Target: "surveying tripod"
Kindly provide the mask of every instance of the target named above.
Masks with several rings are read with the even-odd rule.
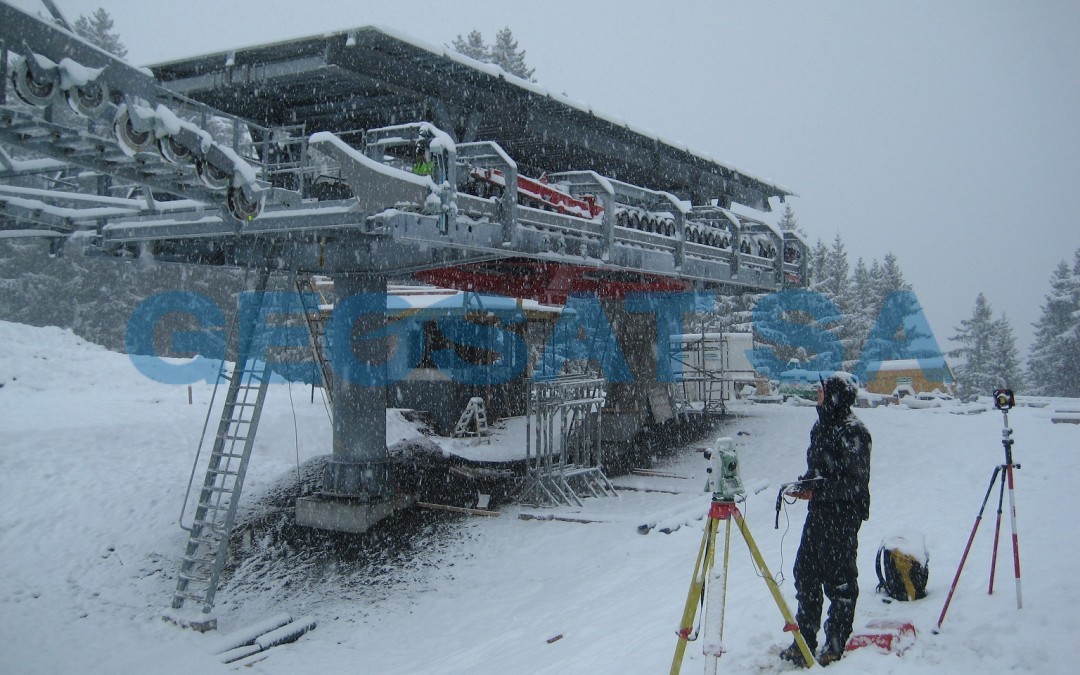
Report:
[[[715,673],[718,659],[723,653],[722,639],[725,609],[731,523],[734,519],[747,545],[758,572],[768,587],[785,621],[784,631],[792,632],[796,643],[808,665],[815,666],[816,662],[756,544],[734,499],[714,493],[702,541],[697,558],[678,635],[678,641],[670,671],[671,675],[678,675],[687,643],[698,638],[693,626],[698,604],[705,605],[707,614],[706,639],[703,649],[706,656],[706,672]],[[723,563],[719,577],[719,598],[714,597],[709,582],[711,572],[714,566],[716,550],[716,537],[720,521],[725,521]],[[719,625],[714,636],[713,621]]]
[[[1008,486],[1017,605],[1018,610],[1022,608],[1021,580],[1014,489],[1014,469],[1019,470],[1022,466],[1013,463],[1012,448],[1013,444],[1012,431],[1008,422],[1008,410],[1015,406],[1015,400],[1012,390],[1000,389],[994,392],[995,407],[1002,411],[1003,417],[1002,443],[1005,451],[1005,463],[995,467],[986,492],[968,540],[934,631],[936,633],[940,628],[951,601],[995,482],[1000,480],[999,487],[997,516],[993,543],[988,594],[993,592],[1002,517],[1002,512],[1006,482]]]

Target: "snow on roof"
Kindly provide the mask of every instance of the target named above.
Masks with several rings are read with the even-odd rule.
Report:
[[[931,358],[913,359],[906,359],[879,361],[872,361],[867,366],[867,372],[885,372],[915,370],[921,370],[929,368],[942,368],[947,367],[944,357],[929,357]]]
[[[431,44],[385,26],[377,24],[358,28],[353,31],[374,30],[416,47],[483,71],[494,76],[500,77],[509,83],[531,92],[548,98],[581,111],[642,136],[646,137],[732,171],[739,173],[751,179],[770,185],[788,194],[792,194],[789,190],[768,179],[756,176],[706,154],[693,151],[688,145],[670,141],[652,132],[632,125],[622,118],[596,111],[593,107],[585,103],[550,90],[538,84],[509,73],[496,65],[480,62],[446,47]]]
[[[481,62],[460,53],[446,46],[433,44],[381,24],[369,24],[339,31],[324,33],[318,36],[306,36],[199,55],[191,58],[201,58],[220,55],[226,57],[237,52],[252,49],[263,49],[309,41],[317,38],[327,40],[344,39],[349,46],[356,46],[356,36],[362,32],[376,32],[432,54],[445,58],[503,80],[509,84],[575,109],[644,137],[678,150],[771,187],[786,194],[794,194],[791,190],[769,179],[757,176],[706,154],[694,151],[688,145],[671,141],[652,132],[632,125],[623,119],[597,110],[585,103],[548,89],[540,85],[507,72],[497,65]],[[192,59],[188,58],[154,65],[158,67]]]
[[[708,332],[704,333],[675,334],[671,336],[671,340],[675,341],[690,342],[695,342],[705,340],[718,340],[723,339],[736,340],[741,338],[748,339],[752,339],[752,334],[748,332]]]

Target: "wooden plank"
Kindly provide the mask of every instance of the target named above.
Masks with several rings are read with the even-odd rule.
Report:
[[[424,508],[471,514],[469,515],[492,516],[496,517],[501,514],[496,511],[453,506],[426,502],[417,501],[416,505]]]
[[[618,485],[614,485],[615,490],[620,491],[627,491],[651,493],[658,493],[678,495],[679,494],[692,494],[684,491],[650,488],[646,488]]]
[[[221,654],[252,643],[259,637],[294,621],[289,613],[280,613],[246,627],[241,628],[216,640],[211,648],[211,653]]]
[[[692,479],[692,477],[680,475],[673,473],[660,470],[641,468],[631,468],[631,473],[636,475],[652,477],[671,478],[688,480]]]
[[[538,514],[520,513],[518,518],[524,520],[557,521],[579,523],[586,524],[607,522],[600,520],[586,519],[561,516],[556,516],[552,514]]]

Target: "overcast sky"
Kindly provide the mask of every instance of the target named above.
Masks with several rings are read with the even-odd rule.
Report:
[[[920,300],[942,347],[948,348],[958,322],[971,316],[977,293],[985,293],[996,316],[1008,315],[1025,359],[1055,265],[1080,247],[1076,196],[1080,189],[1080,1],[935,0],[881,3],[861,0],[802,2],[694,0],[658,3],[629,0],[516,2],[373,0],[182,0],[54,0],[70,21],[103,6],[111,15],[132,62],[143,65],[205,53],[372,24],[383,25],[439,46],[478,28],[490,42],[499,28],[510,26],[539,85],[792,190],[795,215],[812,242],[842,236],[852,264],[895,254]],[[37,0],[15,0],[16,6],[38,9]]]

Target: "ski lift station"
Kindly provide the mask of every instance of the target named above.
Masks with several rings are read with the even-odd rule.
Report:
[[[46,21],[0,1],[0,223],[6,236],[48,237],[55,253],[243,269],[247,291],[266,291],[272,279],[289,279],[294,305],[265,305],[237,314],[228,354],[235,357],[212,451],[203,461],[174,607],[193,601],[209,613],[274,363],[253,334],[267,314],[292,314],[303,331],[311,369],[331,404],[334,443],[320,493],[297,504],[299,524],[356,533],[414,501],[400,486],[386,444],[385,422],[394,335],[412,336],[406,365],[431,372],[394,389],[391,407],[406,406],[411,391],[440,396],[453,411],[441,426],[482,437],[489,413],[525,415],[530,427],[521,499],[541,505],[608,493],[602,466],[651,426],[676,423],[692,406],[657,374],[659,310],[631,306],[629,298],[774,291],[806,284],[806,242],[750,214],[789,194],[787,189],[639,130],[484,63],[372,26],[136,68],[85,42],[64,27],[62,17]],[[574,327],[570,339],[593,367],[571,376],[538,356],[516,361],[520,343],[559,345],[560,324]],[[433,321],[446,315],[460,318],[460,335],[441,336],[479,353],[447,363],[423,363]],[[421,284],[446,294],[439,314],[400,303]],[[722,409],[721,388],[702,373],[693,386],[700,408]],[[476,364],[513,365],[504,378],[472,375]],[[684,358],[694,344],[714,349],[716,339],[679,342]],[[280,304],[282,293],[253,294]],[[631,376],[612,377],[616,364]]]

